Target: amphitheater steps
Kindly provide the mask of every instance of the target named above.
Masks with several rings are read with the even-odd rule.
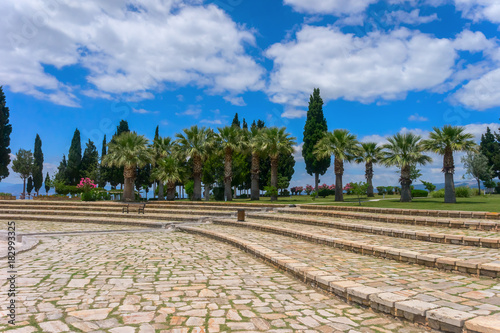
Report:
[[[437,227],[415,226],[401,225],[397,228],[393,224],[381,222],[375,222],[357,221],[357,223],[346,220],[339,221],[339,219],[319,217],[306,217],[302,218],[295,215],[279,214],[265,214],[249,213],[246,217],[256,220],[285,222],[318,226],[336,229],[402,238],[438,243],[443,243],[468,246],[474,246],[492,248],[500,248],[500,234],[496,231],[485,231],[465,229],[453,229],[448,232],[444,233],[442,228]]]
[[[310,210],[302,208],[300,209],[282,209],[284,208],[276,210],[279,212],[285,214],[289,214],[305,216],[310,216],[338,218],[384,222],[388,223],[433,226],[448,228],[476,229],[479,230],[500,230],[500,222],[498,221],[486,219],[481,219],[476,217],[472,218],[453,218],[431,217],[416,216],[404,215],[398,216],[391,214],[386,214],[370,212],[341,211],[331,210]]]
[[[302,240],[255,230],[247,230],[231,225],[206,225],[201,227],[191,227],[179,226],[180,230],[205,236],[229,243],[259,257],[263,260],[284,270],[303,280],[351,302],[398,317],[427,325],[434,329],[455,332],[497,332],[500,324],[500,306],[500,290],[494,288],[497,284],[496,279],[459,275],[448,272],[432,270],[422,266],[370,257]]]
[[[500,277],[500,253],[497,249],[469,247],[447,244],[430,244],[422,241],[401,239],[377,235],[367,235],[359,233],[320,227],[303,225],[298,228],[296,224],[284,222],[256,221],[242,223],[226,219],[214,219],[212,223],[262,231],[284,236],[307,240],[319,244],[359,253],[403,262],[407,262],[444,270],[491,277]]]

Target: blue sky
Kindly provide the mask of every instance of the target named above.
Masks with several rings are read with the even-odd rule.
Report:
[[[249,123],[262,118],[268,125],[285,126],[298,138],[296,171],[291,185],[304,185],[314,180],[306,174],[300,152],[308,98],[315,86],[320,88],[329,129],[347,128],[364,141],[384,142],[385,137],[401,131],[413,131],[425,137],[433,127],[448,124],[465,126],[478,140],[488,125],[498,130],[500,113],[500,4],[495,0],[295,0],[269,1],[227,0],[207,1],[199,0],[89,1],[74,3],[63,0],[20,0],[0,3],[0,11],[6,15],[0,24],[0,84],[4,86],[13,127],[11,148],[14,154],[19,148],[32,149],[36,133],[41,135],[45,157],[45,170],[53,174],[63,154],[67,154],[74,129],[78,127],[82,133],[82,141],[93,140],[99,148],[104,134],[111,138],[120,119],[126,119],[133,130],[152,138],[157,124],[162,136],[173,136],[183,128],[196,124],[215,128],[229,124],[236,112]],[[398,177],[394,169],[375,168],[375,185],[396,185]],[[436,157],[434,163],[422,168],[425,180],[442,183],[441,159]],[[345,181],[363,181],[363,166],[352,165],[346,168]],[[2,184],[18,184],[20,179],[12,173]],[[322,178],[322,182],[333,183],[333,168]],[[457,155],[457,179],[464,174]]]

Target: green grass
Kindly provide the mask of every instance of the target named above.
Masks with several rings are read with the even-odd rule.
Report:
[[[479,211],[500,212],[500,195],[496,194],[491,195],[484,195],[467,198],[457,198],[457,204],[445,204],[443,198],[415,198],[412,202],[406,203],[399,202],[399,196],[395,195],[388,196],[386,195],[384,200],[376,201],[367,201],[365,200],[382,199],[382,196],[377,195],[373,198],[361,197],[361,205],[365,207],[377,207],[390,208],[413,209],[448,210]],[[314,201],[307,195],[289,197],[280,197],[276,203],[281,204],[300,204],[331,205],[354,206],[359,205],[357,196],[351,195],[344,195],[344,202],[335,202],[333,196],[322,198],[318,198]],[[234,202],[251,203],[258,203],[247,199],[235,199]],[[262,197],[258,202],[264,204],[270,203],[270,198]]]

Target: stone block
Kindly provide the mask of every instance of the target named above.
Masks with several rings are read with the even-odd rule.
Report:
[[[440,308],[427,311],[426,316],[430,326],[436,329],[440,329],[444,331],[448,331],[460,333],[464,325],[465,321],[474,317],[476,315],[465,312],[449,308]]]
[[[388,292],[384,292],[382,293],[371,294],[369,297],[370,301],[370,307],[373,309],[378,311],[395,315],[395,302],[405,301],[407,297],[401,295]]]
[[[500,333],[500,317],[496,316],[483,316],[477,317],[472,319],[465,322],[465,327],[468,333],[469,332],[494,333]]]
[[[413,322],[421,322],[421,323],[426,321],[426,312],[433,309],[440,307],[434,304],[418,300],[409,300],[407,301],[395,302],[396,314],[399,317],[403,317]]]
[[[371,287],[365,286],[358,286],[356,287],[348,287],[346,291],[347,291],[347,296],[348,300],[367,306],[371,303],[369,299],[370,295],[375,294],[381,293],[384,291],[383,290]]]
[[[355,287],[359,287],[363,285],[356,282],[349,280],[345,280],[343,281],[335,281],[330,283],[330,286],[333,292],[337,295],[347,299],[347,288]]]

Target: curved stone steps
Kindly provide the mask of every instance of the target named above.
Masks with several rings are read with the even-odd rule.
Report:
[[[412,321],[421,323],[443,331],[462,332],[472,328],[479,332],[494,332],[495,325],[500,325],[500,317],[496,316],[500,308],[477,300],[474,294],[484,292],[479,283],[486,280],[472,277],[463,277],[457,280],[454,274],[423,269],[419,266],[403,263],[389,265],[382,259],[374,258],[368,261],[358,254],[346,253],[337,249],[325,248],[323,246],[281,236],[277,236],[258,231],[241,231],[231,226],[206,225],[202,227],[178,227],[183,231],[205,236],[228,243],[254,255],[271,264],[294,275],[303,280],[340,297],[351,303],[356,303],[374,310]],[[488,280],[490,286],[497,284],[494,280]],[[463,293],[461,297],[455,296],[454,291]],[[478,291],[472,289],[479,286]],[[488,308],[495,311],[482,310]],[[356,271],[349,271],[352,267]]]

